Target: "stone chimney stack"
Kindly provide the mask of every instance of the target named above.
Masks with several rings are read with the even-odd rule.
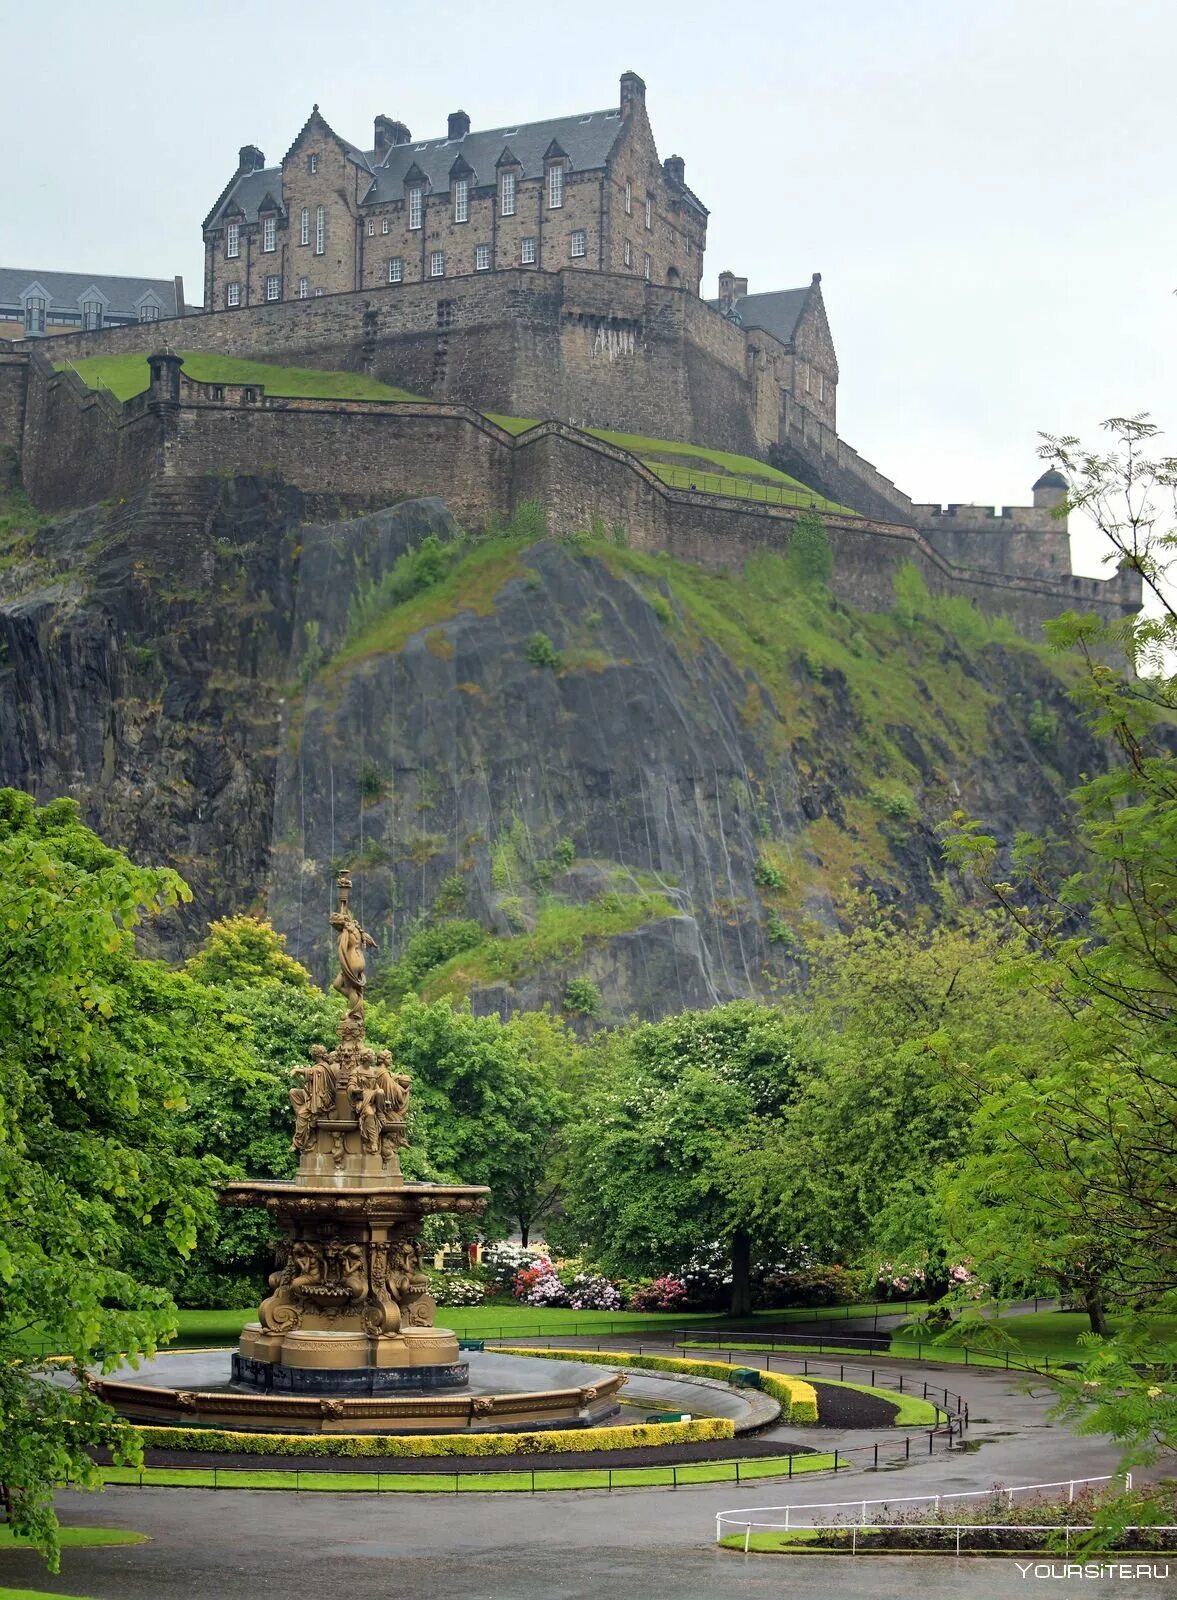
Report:
[[[628,71],[622,74],[620,81],[620,105],[622,120],[628,120],[638,108],[645,106],[646,83],[634,72]]]
[[[685,184],[685,160],[681,156],[671,155],[664,159],[663,166],[666,177],[671,181],[681,186]]]
[[[470,131],[470,118],[468,114],[460,110],[448,114],[448,132],[447,136],[449,141],[455,141],[463,139]]]
[[[265,165],[265,158],[263,152],[257,147],[253,145],[247,145],[240,148],[239,153],[239,174],[244,174],[263,169]]]
[[[404,123],[390,118],[384,114],[375,116],[373,145],[376,155],[382,156],[395,146],[409,143],[411,139],[410,130]]]
[[[744,277],[737,277],[729,271],[722,271],[719,276],[719,297],[721,308],[725,309],[731,306],[733,302],[748,295],[748,279]]]

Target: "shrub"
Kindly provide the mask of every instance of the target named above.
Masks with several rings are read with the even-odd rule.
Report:
[[[460,539],[444,546],[435,535],[429,535],[415,548],[405,552],[380,578],[371,580],[361,586],[348,602],[347,637],[352,639],[388,609],[401,603],[441,580],[462,552]]]
[[[622,1296],[616,1284],[602,1276],[589,1273],[578,1273],[567,1287],[569,1307],[576,1310],[621,1310],[623,1303]]]
[[[561,656],[546,633],[538,631],[531,636],[526,647],[525,654],[527,660],[534,666],[559,671],[562,665]]]
[[[1057,742],[1058,728],[1058,718],[1055,714],[1044,711],[1040,701],[1036,701],[1029,715],[1027,724],[1029,736],[1032,743],[1041,750],[1052,750]]]
[[[841,1266],[816,1266],[804,1270],[789,1272],[771,1272],[763,1279],[760,1294],[763,1305],[767,1307],[842,1305],[852,1303],[858,1298],[853,1276]]]
[[[630,1295],[629,1309],[636,1311],[672,1311],[685,1309],[688,1303],[688,1293],[685,1283],[671,1276],[663,1276],[647,1282]]]
[[[911,822],[917,819],[919,813],[916,801],[910,790],[901,784],[896,783],[888,786],[879,786],[871,790],[871,799],[888,818],[898,821]]]
[[[408,938],[400,960],[387,970],[386,975],[376,984],[376,991],[380,998],[396,1000],[419,985],[429,972],[455,955],[480,945],[488,936],[481,924],[472,919],[446,919],[434,925],[420,928]]]
[[[795,931],[777,912],[773,911],[769,915],[766,925],[765,935],[768,942],[778,944],[788,949],[797,949],[801,942]]]
[[[541,1257],[541,1252],[528,1247],[504,1241],[499,1241],[485,1248],[483,1252],[483,1266],[491,1282],[500,1290],[510,1288],[519,1272],[533,1267]]]
[[[528,1305],[556,1307],[568,1305],[568,1291],[549,1258],[540,1257],[532,1267],[525,1268],[516,1274],[512,1286],[512,1293],[515,1299]]]
[[[574,841],[567,836],[561,838],[553,852],[553,859],[561,869],[566,869],[572,865],[576,858],[576,850]]]
[[[778,890],[784,888],[786,880],[780,868],[767,858],[761,857],[757,862],[753,872],[753,880],[759,886]]]
[[[795,522],[788,549],[788,560],[794,574],[803,584],[816,586],[828,584],[833,572],[833,552],[827,532],[820,518],[812,511],[799,517]]]
[[[564,988],[563,1009],[567,1012],[589,1016],[597,1016],[601,1007],[601,995],[598,987],[592,980],[585,978],[570,979]]]
[[[471,1278],[443,1273],[430,1275],[430,1288],[438,1306],[449,1307],[481,1305],[486,1297],[485,1285]]]

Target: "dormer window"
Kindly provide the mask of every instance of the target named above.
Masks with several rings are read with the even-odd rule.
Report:
[[[140,323],[153,322],[160,319],[160,309],[157,303],[145,302],[139,306],[138,319]]]
[[[515,214],[516,206],[516,173],[508,171],[502,173],[500,180],[500,215],[505,216],[511,216]]]
[[[230,259],[238,258],[240,251],[240,226],[238,222],[234,221],[228,223],[226,227],[226,239],[225,243],[226,257]]]
[[[273,252],[276,248],[276,218],[271,214],[264,217],[262,223],[262,252]]]
[[[24,315],[24,329],[27,334],[42,335],[46,332],[46,322],[47,302],[46,298],[39,296],[30,296],[25,300]]]
[[[454,180],[453,189],[453,219],[455,223],[466,223],[469,219],[469,179],[462,177]]]
[[[564,199],[564,167],[558,163],[552,163],[548,169],[548,209],[562,208]]]
[[[317,152],[307,154],[307,170],[309,174],[316,174],[318,169],[319,156]]]
[[[423,188],[419,185],[415,185],[408,190],[408,226],[410,230],[420,230],[422,226],[423,208]]]
[[[82,326],[84,330],[96,330],[102,327],[103,305],[100,300],[89,299],[82,302]]]

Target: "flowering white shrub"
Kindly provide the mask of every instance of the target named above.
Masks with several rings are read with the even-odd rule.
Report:
[[[567,1290],[569,1307],[578,1310],[620,1310],[623,1304],[622,1296],[617,1286],[605,1277],[588,1273],[579,1273],[573,1279]]]
[[[551,1261],[545,1257],[540,1257],[533,1265],[518,1272],[514,1279],[512,1291],[515,1298],[525,1304],[536,1306],[566,1306],[568,1302],[568,1291]]]
[[[535,1265],[541,1257],[541,1252],[526,1246],[500,1241],[486,1247],[483,1252],[482,1261],[484,1268],[500,1288],[508,1288],[518,1273]]]
[[[476,1280],[445,1274],[435,1278],[431,1287],[437,1305],[450,1307],[480,1305],[485,1298],[485,1286]]]

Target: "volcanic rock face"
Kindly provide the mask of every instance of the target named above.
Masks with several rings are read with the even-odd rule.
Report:
[[[321,919],[334,870],[351,867],[363,921],[386,948],[377,970],[429,994],[472,992],[477,1010],[552,1004],[577,1012],[652,1016],[745,994],[771,994],[796,976],[796,930],[836,920],[846,884],[872,888],[904,909],[934,902],[942,865],[933,824],[957,806],[980,815],[997,835],[1057,823],[1066,788],[1101,761],[1044,657],[1012,642],[963,642],[934,620],[913,629],[789,595],[779,561],[740,578],[709,576],[596,539],[553,543],[534,527],[464,542],[441,503],[423,500],[357,516],[267,481],[203,479],[161,484],[127,506],[98,507],[34,529],[0,567],[0,783],[79,798],[88,821],[139,859],[174,863],[194,888],[194,903],[158,934],[167,956],[190,949],[211,916],[264,907],[321,979],[329,966]]]

